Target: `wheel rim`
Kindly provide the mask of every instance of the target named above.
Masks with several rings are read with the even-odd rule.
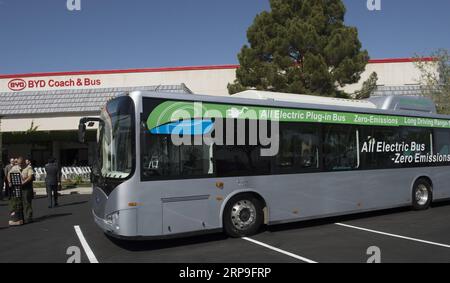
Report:
[[[231,221],[234,227],[240,231],[245,230],[256,222],[256,209],[254,205],[251,201],[247,200],[240,200],[233,205],[231,211]]]
[[[425,185],[421,184],[420,184],[417,189],[415,195],[417,204],[421,205],[421,206],[425,205],[428,201],[429,197],[429,193],[427,188]]]

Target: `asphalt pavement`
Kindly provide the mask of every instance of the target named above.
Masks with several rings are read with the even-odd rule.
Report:
[[[450,262],[450,203],[446,202],[433,205],[431,209],[424,211],[414,211],[404,208],[303,222],[268,227],[263,232],[249,238],[229,238],[220,233],[177,239],[134,242],[117,240],[107,237],[93,222],[90,209],[90,195],[65,195],[60,198],[60,206],[52,209],[47,208],[46,198],[40,195],[33,201],[35,222],[19,227],[8,228],[8,209],[6,201],[0,201],[0,262],[62,262],[73,261],[74,250],[80,250],[80,262],[154,262],[261,263],[289,262],[293,263],[316,262],[365,262],[370,261],[393,262]]]

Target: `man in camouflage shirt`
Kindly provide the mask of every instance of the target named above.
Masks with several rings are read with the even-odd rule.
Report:
[[[14,173],[20,173],[22,178],[22,199],[13,198],[11,199],[10,208],[12,212],[17,211],[21,206],[23,209],[24,217],[25,222],[28,223],[32,222],[33,210],[32,211],[33,188],[32,181],[33,183],[33,170],[30,165],[26,165],[25,161],[23,157],[19,157],[17,160],[17,165],[11,168],[9,174]],[[17,221],[10,221],[10,225],[21,225],[21,220]],[[10,175],[8,175],[8,183],[11,184]]]

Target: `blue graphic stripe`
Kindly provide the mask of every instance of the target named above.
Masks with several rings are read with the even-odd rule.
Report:
[[[213,128],[213,121],[210,119],[204,119],[202,120],[185,120],[169,123],[152,129],[149,131],[153,134],[172,135],[170,134],[183,135],[202,135],[207,134],[211,132]]]

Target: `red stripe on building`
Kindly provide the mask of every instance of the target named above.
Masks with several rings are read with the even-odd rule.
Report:
[[[195,66],[173,67],[151,68],[126,69],[112,70],[102,70],[86,71],[64,72],[52,72],[36,73],[16,74],[12,74],[0,75],[0,79],[22,78],[31,77],[63,76],[95,75],[115,74],[136,73],[159,72],[189,71],[215,70],[228,69],[237,69],[240,65],[213,65],[211,66]],[[389,59],[375,59],[369,60],[369,64],[394,63],[403,63],[414,62],[419,59],[413,58],[391,58]],[[420,59],[427,62],[435,60],[434,58],[430,57],[425,57]]]
[[[16,78],[33,77],[59,76],[65,76],[88,75],[95,75],[114,74],[135,73],[158,72],[184,71],[205,70],[235,69],[240,65],[214,65],[212,66],[197,66],[175,67],[151,68],[128,69],[112,70],[79,71],[71,72],[56,72],[36,73],[16,74],[0,75],[0,79]]]
[[[432,57],[424,57],[419,59],[417,58],[397,58],[377,59],[373,59],[369,60],[370,65],[371,64],[390,63],[410,63],[420,61],[424,62],[428,62],[435,61],[436,59]]]

